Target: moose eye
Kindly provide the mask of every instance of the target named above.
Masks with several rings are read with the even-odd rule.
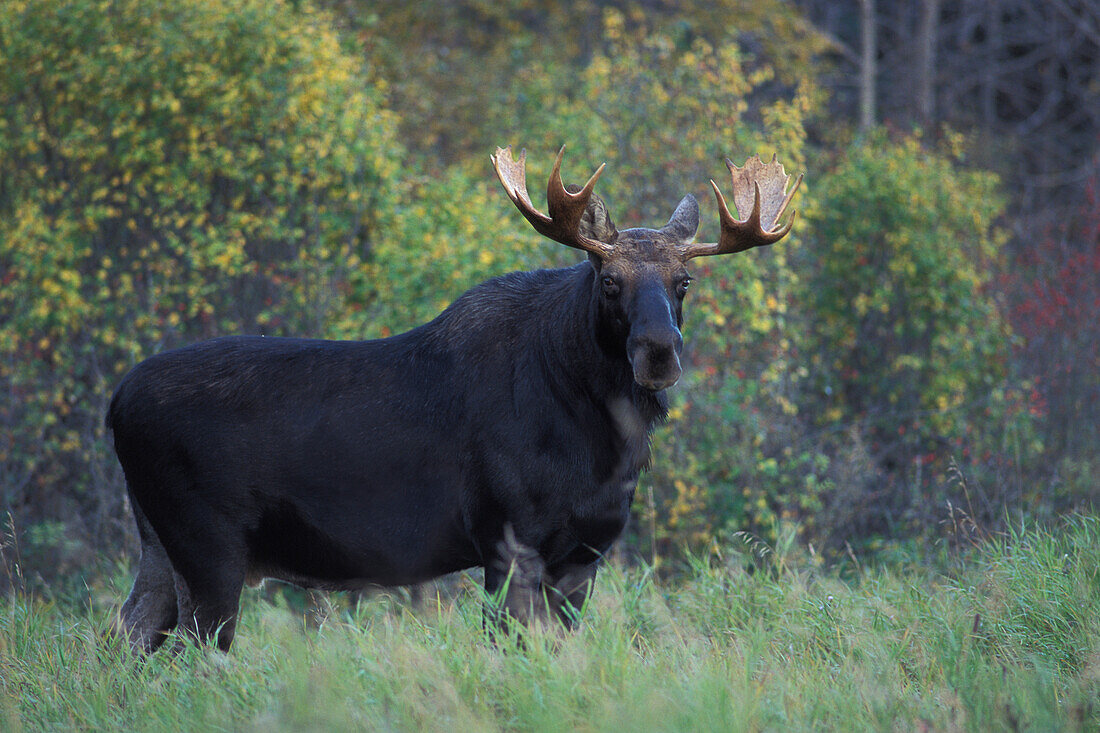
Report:
[[[616,297],[619,293],[619,286],[613,277],[607,275],[603,276],[601,281],[604,293],[608,297]]]
[[[692,280],[692,277],[684,277],[680,282],[678,286],[678,292],[681,297],[685,294]]]

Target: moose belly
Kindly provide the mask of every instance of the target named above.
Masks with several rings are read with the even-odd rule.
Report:
[[[473,565],[477,561],[457,515],[438,507],[433,511],[396,510],[376,494],[364,497],[360,505],[337,507],[337,511],[324,512],[296,501],[283,501],[266,508],[248,538],[251,580],[272,577],[310,587],[329,589],[351,589],[370,584],[389,586],[417,583]]]

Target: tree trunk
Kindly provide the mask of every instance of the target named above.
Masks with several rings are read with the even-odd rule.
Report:
[[[986,29],[987,39],[985,43],[985,57],[983,65],[983,77],[981,91],[981,104],[982,122],[988,132],[995,129],[997,121],[996,102],[997,78],[997,61],[1001,58],[1000,8],[998,4],[990,4],[986,9]]]
[[[934,80],[936,40],[938,33],[939,0],[922,0],[916,41],[917,49],[917,87],[916,92],[917,120],[926,127],[934,123],[935,84]]]
[[[874,0],[860,0],[861,10],[861,35],[862,47],[860,77],[860,129],[866,131],[875,124],[875,92],[876,70],[876,16]]]

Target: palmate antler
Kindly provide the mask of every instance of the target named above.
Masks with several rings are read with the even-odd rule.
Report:
[[[505,148],[498,148],[495,154],[490,156],[497,174],[508,195],[523,215],[539,233],[560,243],[593,253],[605,259],[611,255],[612,245],[587,237],[580,233],[580,225],[595,184],[604,169],[605,163],[597,169],[582,189],[574,193],[567,190],[561,181],[560,168],[564,152],[564,145],[559,151],[548,183],[547,194],[548,215],[542,213],[533,206],[526,188],[525,169],[526,150],[522,150],[518,160],[514,159],[509,145]]]
[[[679,246],[682,261],[697,257],[741,252],[754,247],[772,244],[785,236],[791,229],[794,219],[793,213],[785,225],[777,225],[803,179],[801,173],[791,188],[787,190],[790,178],[774,154],[772,161],[765,165],[757,155],[753,155],[742,167],[737,167],[727,158],[726,163],[732,174],[733,198],[738,213],[750,210],[748,218],[741,222],[732,215],[718,186],[711,180],[719,209],[721,231],[718,243],[690,243]]]

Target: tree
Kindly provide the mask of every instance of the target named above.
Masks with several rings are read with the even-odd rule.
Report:
[[[866,126],[867,91],[873,91],[878,120],[901,126],[919,125],[934,133],[945,124],[956,130],[982,132],[970,142],[970,163],[992,168],[1002,175],[1008,192],[1030,216],[1019,224],[1021,246],[1043,235],[1044,231],[1077,211],[1083,202],[1083,184],[1097,173],[1100,162],[1100,89],[1095,83],[1100,56],[1100,11],[1093,2],[1033,2],[1029,0],[964,0],[952,3],[924,0],[876,4],[866,0],[800,0],[797,4],[830,42],[839,62],[835,72],[824,74],[819,82],[833,92],[832,102],[839,115]],[[872,90],[867,83],[868,55],[855,52],[868,29],[878,29],[878,44],[870,57],[877,80]],[[854,99],[850,90],[859,88],[864,94]]]
[[[630,39],[652,32],[680,51],[699,39],[716,48],[735,43],[749,56],[764,59],[774,72],[769,91],[785,86],[784,92],[814,78],[817,58],[825,47],[820,34],[788,3],[777,0],[693,0],[671,4],[624,0],[572,3],[516,0],[488,3],[477,0],[427,4],[388,0],[321,0],[336,11],[358,35],[367,58],[386,83],[393,107],[403,119],[403,136],[414,149],[442,163],[463,160],[483,161],[486,150],[496,145],[529,140],[528,130],[516,126],[517,116],[542,106],[587,103],[578,78],[595,57],[605,56],[619,40],[608,36],[607,18],[614,17]],[[557,129],[557,144],[568,130]]]

